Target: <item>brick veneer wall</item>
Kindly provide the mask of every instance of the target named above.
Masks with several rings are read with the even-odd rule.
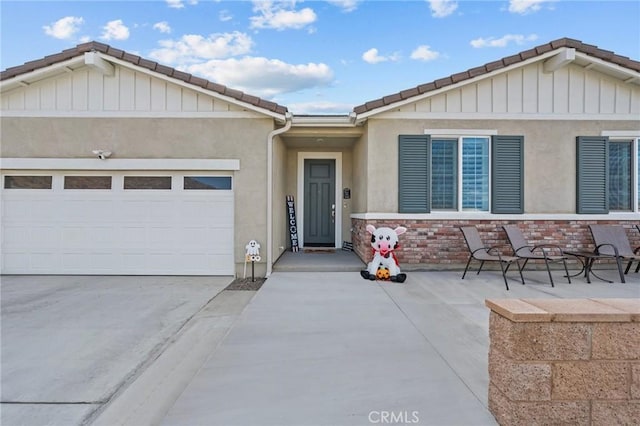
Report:
[[[640,299],[532,299],[528,300],[504,299],[485,301],[490,310],[489,397],[489,409],[501,425],[567,424],[578,425],[640,425]]]
[[[567,250],[593,250],[594,246],[588,225],[593,224],[617,224],[625,226],[632,248],[640,246],[640,234],[635,227],[640,221],[628,221],[564,220],[442,220],[438,219],[428,220],[374,220],[352,219],[352,240],[355,251],[363,261],[368,262],[372,259],[370,236],[365,229],[369,223],[377,227],[387,226],[393,228],[400,226],[408,228],[407,232],[400,236],[400,249],[395,253],[402,268],[453,269],[463,267],[468,259],[469,253],[459,227],[464,226],[476,226],[479,230],[484,243],[490,246],[502,246],[504,254],[511,254],[507,239],[501,226],[509,224],[517,224],[527,239],[532,243],[540,243],[555,244]]]

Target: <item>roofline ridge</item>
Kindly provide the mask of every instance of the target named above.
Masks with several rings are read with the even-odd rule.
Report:
[[[476,67],[406,89],[399,92],[368,101],[353,108],[353,113],[360,114],[407,99],[466,80],[506,67],[563,47],[574,48],[584,54],[595,57],[610,63],[640,72],[640,62],[604,49],[584,43],[580,40],[567,37],[563,37],[544,44],[528,49]]]
[[[156,62],[97,41],[91,40],[54,54],[48,55],[42,58],[26,62],[21,65],[10,67],[0,72],[0,81],[2,81],[65,61],[79,56],[89,52],[98,52],[166,76],[177,79],[186,83],[203,88],[262,109],[279,114],[285,114],[289,111],[287,107],[245,92],[205,79]]]

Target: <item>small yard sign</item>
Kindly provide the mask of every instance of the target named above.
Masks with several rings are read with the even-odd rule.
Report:
[[[297,229],[297,225],[296,221],[295,210],[294,199],[292,195],[286,195],[287,214],[288,224],[290,234],[291,248],[293,252],[299,252]]]

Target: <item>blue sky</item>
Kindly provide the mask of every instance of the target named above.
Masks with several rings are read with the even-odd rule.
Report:
[[[0,1],[1,27],[0,67],[4,69],[55,53],[89,40],[98,41],[286,106],[295,114],[343,114],[360,104],[487,63],[562,37],[574,38],[636,60],[640,59],[640,1],[564,1],[542,0],[463,1],[447,0],[384,1],[368,0],[287,1],[163,0],[131,1]]]

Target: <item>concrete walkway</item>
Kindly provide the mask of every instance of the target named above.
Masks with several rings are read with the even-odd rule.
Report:
[[[579,278],[571,285],[559,282],[554,289],[545,283],[546,273],[527,273],[529,284],[525,286],[513,282],[512,291],[506,292],[498,274],[489,271],[461,282],[458,272],[411,273],[405,285],[364,281],[356,273],[274,273],[245,310],[227,337],[207,361],[164,418],[163,425],[363,425],[379,423],[382,415],[394,415],[399,422],[429,425],[469,425],[496,424],[487,407],[488,309],[484,307],[484,298],[522,297],[640,297],[640,280],[637,275],[630,276],[628,284],[583,283]]]

